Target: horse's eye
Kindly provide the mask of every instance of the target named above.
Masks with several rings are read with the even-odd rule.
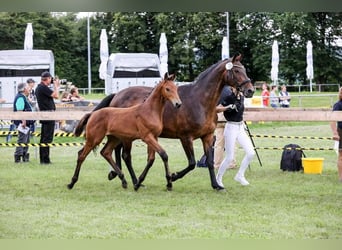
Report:
[[[168,88],[166,88],[166,91],[169,92],[171,90]]]

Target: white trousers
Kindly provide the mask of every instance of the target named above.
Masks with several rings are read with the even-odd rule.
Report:
[[[252,143],[249,137],[246,132],[244,123],[235,123],[227,122],[224,130],[225,152],[226,154],[224,159],[220,165],[218,172],[218,175],[223,176],[227,168],[234,159],[234,148],[237,141],[246,153],[242,161],[237,175],[244,176],[246,170],[249,164],[255,155],[255,151]]]

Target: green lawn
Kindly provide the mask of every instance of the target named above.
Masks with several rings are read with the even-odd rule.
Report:
[[[336,154],[333,150],[305,151],[307,157],[325,157],[322,175],[282,172],[279,168],[281,150],[258,150],[263,166],[260,166],[256,157],[245,175],[251,185],[244,187],[232,180],[236,170],[229,170],[224,177],[226,192],[217,192],[211,188],[207,168],[197,168],[182,179],[173,183],[173,192],[166,191],[165,172],[161,161],[158,157],[144,183],[147,188],[141,188],[138,192],[134,191],[126,169],[124,171],[129,184],[128,189],[123,190],[118,179],[109,182],[107,178],[108,166],[99,154],[90,153],[81,170],[79,181],[71,191],[66,188],[74,172],[77,154],[80,147],[51,147],[52,166],[41,166],[35,156],[37,148],[29,148],[32,156],[30,164],[13,164],[13,148],[1,147],[0,182],[0,238],[5,239],[341,239],[342,225],[342,184],[337,181]],[[262,124],[249,124],[251,134],[331,137],[331,132],[328,123],[288,123],[271,122]],[[333,148],[333,141],[326,139],[315,140],[311,139],[253,138],[257,147],[281,147],[289,143],[296,143],[303,147]],[[170,168],[173,172],[185,168],[186,162],[184,153],[178,140],[160,139],[161,144],[166,148],[169,155]],[[133,149],[133,163],[137,173],[141,172],[146,160],[146,147],[138,140]],[[198,139],[195,146],[197,160],[202,154],[202,148]],[[55,138],[56,142],[75,141],[75,138]],[[237,161],[241,161],[242,151],[237,149]]]

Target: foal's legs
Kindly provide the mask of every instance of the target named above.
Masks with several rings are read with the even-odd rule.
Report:
[[[122,186],[123,188],[127,188],[127,182],[124,177],[124,175],[119,167],[117,166],[112,157],[112,154],[114,147],[120,143],[119,139],[118,139],[113,136],[107,136],[107,142],[101,151],[101,154],[107,161],[118,175],[122,182]]]
[[[87,143],[86,143],[84,147],[80,150],[78,152],[78,156],[77,163],[74,174],[71,181],[67,186],[70,189],[72,189],[74,185],[78,180],[80,169],[82,164],[87,156],[94,147],[93,147]]]
[[[159,154],[164,163],[166,177],[167,185],[167,190],[170,191],[172,190],[172,185],[171,176],[168,163],[168,156],[166,152],[157,141],[157,137],[155,137],[151,134],[142,139],[148,146],[148,163],[141,175],[140,175],[138,183],[136,186],[135,190],[137,190],[145,178],[148,172],[154,161],[155,153],[156,152]]]
[[[141,187],[139,186],[143,186],[142,183],[144,180],[149,170],[152,166],[154,162],[155,158],[155,151],[153,150],[148,146],[147,149],[148,153],[148,157],[147,164],[144,169],[140,176],[139,175],[139,180],[135,186],[134,187],[134,188],[136,191]]]
[[[122,157],[130,174],[132,181],[133,185],[136,185],[138,182],[134,170],[132,166],[131,153],[132,146],[132,142],[128,142],[130,143],[125,143],[125,145],[122,144],[124,143],[121,143],[115,147],[115,157],[117,165],[120,169],[122,169],[121,162],[120,153],[121,155],[121,149],[123,150]],[[110,171],[108,174],[108,179],[110,180],[114,179],[117,175],[115,171],[111,170]]]

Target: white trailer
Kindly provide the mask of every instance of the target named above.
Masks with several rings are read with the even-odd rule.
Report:
[[[162,78],[160,68],[160,62],[159,58],[157,54],[147,53],[114,53],[110,55],[107,64],[107,71],[105,81],[105,92],[107,95],[112,93],[116,93],[123,89],[133,86],[148,86],[153,87],[157,85]]]
[[[0,97],[6,99],[6,104],[2,104],[2,106],[13,106],[9,103],[12,103],[17,92],[17,84],[24,82],[29,78],[33,78],[38,84],[40,81],[42,72],[49,71],[54,77],[54,56],[51,50],[2,50],[0,53]]]

